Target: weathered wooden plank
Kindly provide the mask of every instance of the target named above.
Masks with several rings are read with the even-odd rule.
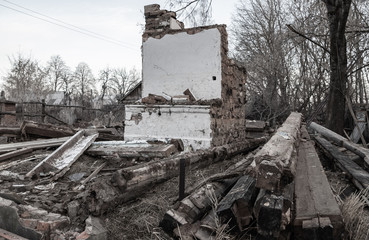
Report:
[[[271,191],[280,190],[284,187],[281,181],[283,175],[289,177],[291,182],[295,173],[295,162],[296,158],[295,145],[299,135],[299,130],[301,125],[302,117],[301,113],[292,112],[283,124],[272,137],[255,156],[253,165],[256,166],[257,180],[256,187],[266,189]]]
[[[324,153],[331,159],[335,160],[336,163],[339,168],[343,171],[348,174],[356,187],[360,190],[361,190],[365,189],[369,187],[369,173],[361,168],[361,167],[354,162],[345,155],[338,150],[338,147],[335,146],[325,139],[317,136],[316,135],[315,139],[319,145],[324,151],[325,149]]]
[[[318,216],[323,217],[328,217],[330,220],[335,230],[335,236],[339,236],[339,232],[342,230],[342,216],[338,205],[335,199],[324,171],[314,147],[312,141],[308,140],[300,143],[298,150],[298,161],[295,182],[295,190],[296,216],[294,221],[295,231],[296,235],[301,237],[302,231],[302,222],[306,220],[310,220]],[[302,131],[307,131],[303,126]]]
[[[363,147],[363,146],[353,143],[349,141],[345,138],[338,134],[314,122],[312,122],[308,127],[319,133],[326,138],[334,142],[339,146],[340,146],[344,147],[358,155],[364,159],[365,163],[369,166],[369,149]]]
[[[48,147],[56,147],[61,145],[69,139],[71,137],[62,137],[64,138],[60,138],[48,139],[31,141],[14,143],[0,144],[0,153],[4,153],[13,151],[24,148],[39,149],[45,148]]]
[[[258,192],[255,187],[256,179],[246,175],[239,178],[237,182],[230,191],[221,201],[218,206],[217,211],[217,215],[225,222],[233,216],[235,216],[240,231],[244,231],[245,227],[249,225],[252,219],[252,208]]]
[[[0,155],[0,162],[7,160],[10,158],[22,155],[28,153],[32,152],[34,150],[31,148],[24,148],[22,149],[21,149],[10,152],[3,154]]]
[[[82,130],[78,132],[66,142],[46,158],[37,165],[29,172],[26,175],[26,177],[32,177],[40,173],[41,171],[52,172],[57,175],[54,176],[55,179],[63,175],[67,171],[68,171],[70,167],[83,153],[91,144],[98,136],[98,134],[89,135],[85,135],[85,131]]]

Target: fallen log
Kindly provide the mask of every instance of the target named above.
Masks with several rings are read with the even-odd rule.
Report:
[[[338,148],[325,139],[317,136],[314,137],[316,141],[327,157],[335,161],[336,165],[344,172],[348,174],[355,186],[360,190],[365,189],[369,187],[369,173],[363,169],[348,157],[339,151]]]
[[[296,214],[294,222],[295,235],[296,239],[302,239],[302,236],[305,235],[303,227],[303,222],[307,220],[312,220],[318,216],[321,218],[328,217],[333,227],[333,239],[339,239],[343,224],[342,219],[341,212],[330,187],[329,183],[314,147],[312,141],[308,139],[307,141],[302,141],[298,149],[298,161],[295,182],[295,192]],[[304,126],[301,131],[307,132]]]
[[[314,122],[312,122],[308,127],[319,133],[326,138],[334,142],[339,146],[344,147],[349,150],[363,158],[367,166],[369,166],[369,149],[365,148],[362,146],[351,142],[345,138],[338,134]]]
[[[209,150],[202,150],[184,155],[175,156],[173,157],[125,168],[117,171],[114,175],[112,181],[123,191],[130,191],[139,188],[145,187],[160,182],[178,175],[179,173],[180,160],[184,159],[186,167],[196,164],[207,165],[231,156],[254,149],[266,141],[266,138],[261,138],[259,139],[253,139],[247,140],[241,143],[231,144],[214,148]]]
[[[301,113],[292,112],[283,124],[272,137],[255,156],[253,166],[257,167],[255,169],[257,176],[256,187],[272,191],[278,191],[283,189],[284,185],[292,181],[295,174],[296,154],[295,145],[298,144],[297,140],[299,136],[299,130],[301,125],[302,117]],[[282,177],[286,179],[282,182]]]

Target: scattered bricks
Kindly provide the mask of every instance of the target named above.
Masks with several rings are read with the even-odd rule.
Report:
[[[108,232],[104,225],[103,221],[99,218],[90,216],[86,219],[86,224],[85,231],[76,237],[77,240],[107,240],[108,238],[107,234]]]

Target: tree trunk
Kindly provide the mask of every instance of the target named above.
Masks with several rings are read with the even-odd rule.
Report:
[[[347,77],[347,65],[346,42],[345,32],[346,24],[351,4],[351,0],[324,0],[326,5],[329,24],[330,40],[330,68],[331,72],[329,93],[328,98],[327,119],[328,127],[333,130],[333,131],[342,135],[344,127],[345,101]]]

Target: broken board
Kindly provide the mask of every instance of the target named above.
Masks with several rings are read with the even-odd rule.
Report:
[[[42,161],[29,172],[26,175],[26,177],[32,177],[42,172],[46,173],[51,172],[57,174],[55,178],[62,176],[65,172],[69,170],[70,166],[79,158],[98,136],[98,134],[87,135],[85,131],[83,130],[78,132],[66,142],[51,154]]]

